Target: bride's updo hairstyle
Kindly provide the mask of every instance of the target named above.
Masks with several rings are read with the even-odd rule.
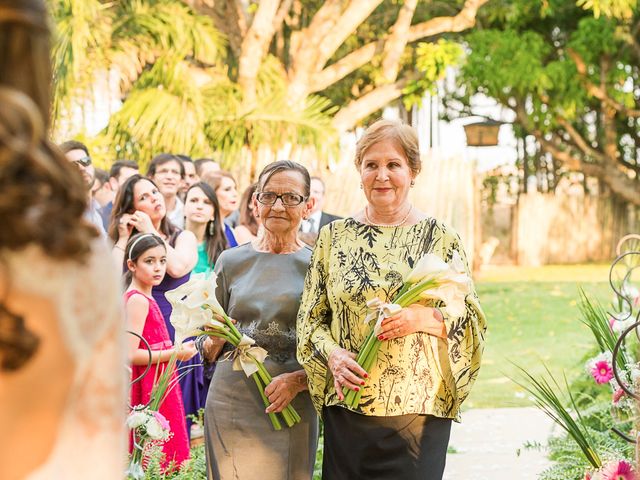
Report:
[[[0,0],[0,193],[0,249],[18,250],[30,244],[39,245],[47,255],[54,258],[83,260],[90,249],[90,241],[98,235],[94,228],[82,218],[86,207],[86,189],[77,171],[48,139],[51,74],[49,36],[46,10],[43,0]]]

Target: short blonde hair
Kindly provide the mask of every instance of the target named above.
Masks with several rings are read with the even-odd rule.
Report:
[[[227,171],[221,170],[216,171],[208,172],[201,180],[205,182],[216,192],[221,185],[223,176],[224,177],[231,179],[237,187],[237,183],[235,179],[231,173]]]
[[[380,119],[368,127],[365,131],[363,135],[358,141],[356,146],[355,161],[356,168],[360,169],[363,159],[363,157],[368,149],[381,141],[390,140],[396,143],[403,151],[407,160],[408,166],[415,177],[421,170],[421,161],[417,134],[414,128],[401,122],[393,120]]]

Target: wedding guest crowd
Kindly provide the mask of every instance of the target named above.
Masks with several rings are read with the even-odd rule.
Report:
[[[183,229],[184,227],[184,205],[178,194],[185,177],[185,171],[184,164],[177,155],[168,154],[164,153],[157,156],[152,159],[147,170],[147,177],[154,181],[163,197],[164,197],[164,204],[168,219],[174,226]]]
[[[310,197],[314,199],[314,206],[309,218],[303,221],[301,227],[301,231],[307,233],[312,233],[317,235],[321,228],[330,223],[341,218],[341,217],[323,211],[325,200],[325,185],[322,179],[317,176],[311,177]]]
[[[186,230],[191,231],[197,239],[198,259],[192,273],[206,273],[212,271],[219,255],[229,246],[222,224],[220,209],[216,195],[210,185],[204,182],[199,182],[192,185],[186,192],[184,212],[186,219]]]
[[[91,189],[91,196],[97,205],[98,207],[98,213],[102,216],[102,212],[104,208],[112,199],[108,181],[109,179],[109,175],[107,171],[99,168],[95,168],[94,178],[94,182]]]
[[[166,369],[172,355],[176,354],[178,360],[187,362],[197,354],[192,342],[186,342],[177,350],[169,335],[161,310],[152,295],[152,289],[161,283],[165,275],[167,250],[164,240],[154,233],[139,233],[130,237],[125,250],[125,260],[127,268],[126,279],[127,288],[124,297],[127,328],[134,334],[129,337],[129,356],[132,366],[132,378],[139,380],[131,385],[131,406],[145,405],[149,403],[156,379]],[[169,389],[159,407],[159,411],[169,423],[172,434],[162,446],[164,457],[162,464],[164,468],[178,468],[189,456],[189,445],[184,406],[180,386]],[[139,335],[146,340],[151,351],[147,351],[145,344],[139,340]],[[177,377],[174,371],[171,381],[176,382]],[[130,445],[130,451],[134,449],[133,440]]]
[[[183,181],[179,189],[179,196],[183,201],[187,190],[194,184],[199,181],[199,177],[197,173],[196,168],[193,161],[189,156],[183,155],[176,155],[182,163],[184,170],[184,174]]]
[[[106,232],[108,229],[114,200],[117,193],[120,188],[127,179],[139,171],[138,165],[135,161],[127,160],[117,160],[110,166],[108,182],[104,189],[108,191],[109,201],[105,204],[103,206],[100,212],[103,220],[103,224]]]
[[[441,480],[443,475],[452,420],[460,419],[460,407],[477,377],[487,324],[473,287],[466,298],[466,311],[460,319],[443,315],[442,304],[423,302],[403,308],[381,322],[379,356],[367,372],[354,360],[370,328],[363,320],[368,314],[367,302],[377,297],[390,302],[419,257],[433,253],[448,262],[455,255],[466,258],[458,235],[447,226],[417,209],[407,197],[422,167],[415,130],[399,122],[382,120],[371,125],[357,143],[355,162],[365,202],[364,208],[343,219],[325,211],[325,184],[320,176],[310,176],[305,167],[289,160],[270,163],[239,197],[236,179],[211,159],[192,160],[185,155],[162,153],[151,159],[146,176],[139,175],[136,162],[115,161],[109,173],[94,168],[87,146],[72,140],[60,146],[84,181],[87,206],[84,215],[98,231],[107,220],[113,258],[123,273],[128,272],[125,297],[128,329],[142,336],[151,346],[153,359],[162,364],[174,350],[175,331],[170,321],[172,308],[165,294],[188,281],[191,274],[217,275],[217,299],[242,332],[269,352],[265,364],[274,379],[265,391],[270,405],[266,410],[253,380],[231,366],[235,348],[216,337],[198,336],[195,351],[190,339],[180,351],[178,384],[162,412],[172,419],[173,441],[164,446],[166,469],[172,459],[175,467],[188,458],[188,440],[204,433],[208,479],[312,479],[319,419],[324,419],[323,479],[390,478]],[[302,422],[276,432],[265,413],[281,411],[291,403],[302,417]],[[139,374],[146,361],[141,341],[129,338],[133,375]],[[132,389],[132,402],[145,402],[153,383],[151,376]],[[344,391],[358,391],[361,399],[356,407],[345,402]],[[204,432],[198,432],[191,419],[204,409]]]
[[[95,182],[95,170],[87,146],[78,141],[71,140],[61,144],[60,149],[65,155],[68,161],[75,165],[80,173],[85,184],[87,199],[87,207],[85,211],[85,218],[94,225],[96,229],[101,235],[105,234],[102,218],[100,214],[100,206],[96,200],[92,195],[92,189]]]
[[[239,244],[243,244],[256,239],[258,235],[258,231],[260,227],[260,222],[259,215],[253,204],[253,197],[257,187],[257,182],[247,187],[242,195],[240,202],[239,209],[238,223],[234,229],[234,236]]]

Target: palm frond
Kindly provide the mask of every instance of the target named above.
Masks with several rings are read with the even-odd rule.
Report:
[[[138,77],[147,65],[153,64],[158,57],[167,53],[173,56],[188,57],[204,65],[214,65],[222,59],[226,46],[226,39],[215,27],[211,18],[196,14],[182,3],[174,0],[151,1],[133,0],[129,2],[122,2],[122,7],[118,14],[118,20],[114,23],[113,34],[114,49],[110,59],[113,68],[121,72],[124,91],[127,90]]]
[[[605,310],[599,302],[590,300],[582,288],[580,290],[580,299],[579,308],[582,315],[581,322],[587,326],[591,331],[596,341],[601,352],[608,352],[613,353],[616,343],[618,339],[611,327],[609,321],[609,316]],[[616,360],[617,365],[622,366],[627,365],[626,355],[623,348],[620,348]]]
[[[70,108],[71,99],[83,98],[91,89],[98,71],[107,69],[107,61],[104,52],[109,48],[112,17],[111,6],[96,0],[58,0],[51,3],[51,10],[55,23],[53,52],[54,90],[52,112],[54,122],[60,117],[63,110]]]
[[[202,96],[199,89],[191,82],[188,67],[183,61],[164,59],[156,62],[152,69],[142,75],[120,111],[113,115],[107,129],[107,135],[113,140],[113,146],[129,152],[144,164],[154,155],[163,151],[179,152],[196,156],[205,154],[209,150],[203,127],[206,119]]]
[[[288,142],[300,145],[313,145],[319,147],[332,141],[336,134],[331,125],[331,115],[335,110],[327,99],[317,96],[310,96],[303,107],[299,109],[290,107],[284,94],[277,93],[260,99],[257,107],[248,112],[224,110],[218,108],[213,98],[206,103],[211,106],[208,113],[207,134],[213,146],[225,151],[236,151],[245,146],[252,148],[265,144],[277,148]],[[241,102],[237,101],[236,107],[241,108]]]
[[[291,105],[287,97],[286,75],[280,62],[274,56],[268,56],[263,63],[257,78],[257,90],[258,104],[249,110],[243,105],[241,91],[232,84],[223,86],[213,83],[202,91],[207,107],[207,135],[213,148],[229,153],[234,153],[244,148],[255,151],[264,144],[276,149],[289,142],[299,146],[313,145],[320,151],[337,144],[337,135],[332,126],[331,117],[336,110],[328,99],[318,96],[309,96],[303,105]],[[226,96],[227,101],[220,102],[221,96]]]
[[[575,418],[565,406],[567,402],[562,400],[557,392],[564,390],[562,389],[545,364],[548,378],[544,377],[537,378],[533,376],[520,366],[513,364],[524,375],[524,380],[520,381],[511,379],[517,384],[523,388],[533,396],[534,402],[538,407],[558,425],[576,442],[585,458],[594,468],[598,469],[603,465],[598,453],[594,447],[594,443],[579,411],[576,407],[576,403],[565,377],[565,392],[570,404],[575,412]]]

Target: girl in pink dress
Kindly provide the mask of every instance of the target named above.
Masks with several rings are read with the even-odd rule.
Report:
[[[129,286],[124,296],[127,322],[127,329],[141,336],[149,343],[151,350],[151,368],[145,376],[131,386],[131,406],[144,405],[148,403],[154,380],[160,374],[175,351],[167,330],[164,319],[156,302],[152,296],[152,288],[162,282],[166,269],[166,248],[163,240],[155,234],[143,233],[134,236],[130,239],[125,250],[125,260],[128,271],[125,278]],[[165,457],[162,467],[166,467],[173,461],[178,468],[189,456],[189,442],[186,435],[185,416],[179,383],[173,381],[174,387],[167,391],[159,410],[170,423],[171,437],[161,446]],[[148,366],[149,354],[144,344],[135,335],[131,335],[128,348],[132,369],[132,379],[138,378]],[[197,353],[193,342],[185,342],[182,349],[177,353],[177,359],[184,361],[191,359]]]

